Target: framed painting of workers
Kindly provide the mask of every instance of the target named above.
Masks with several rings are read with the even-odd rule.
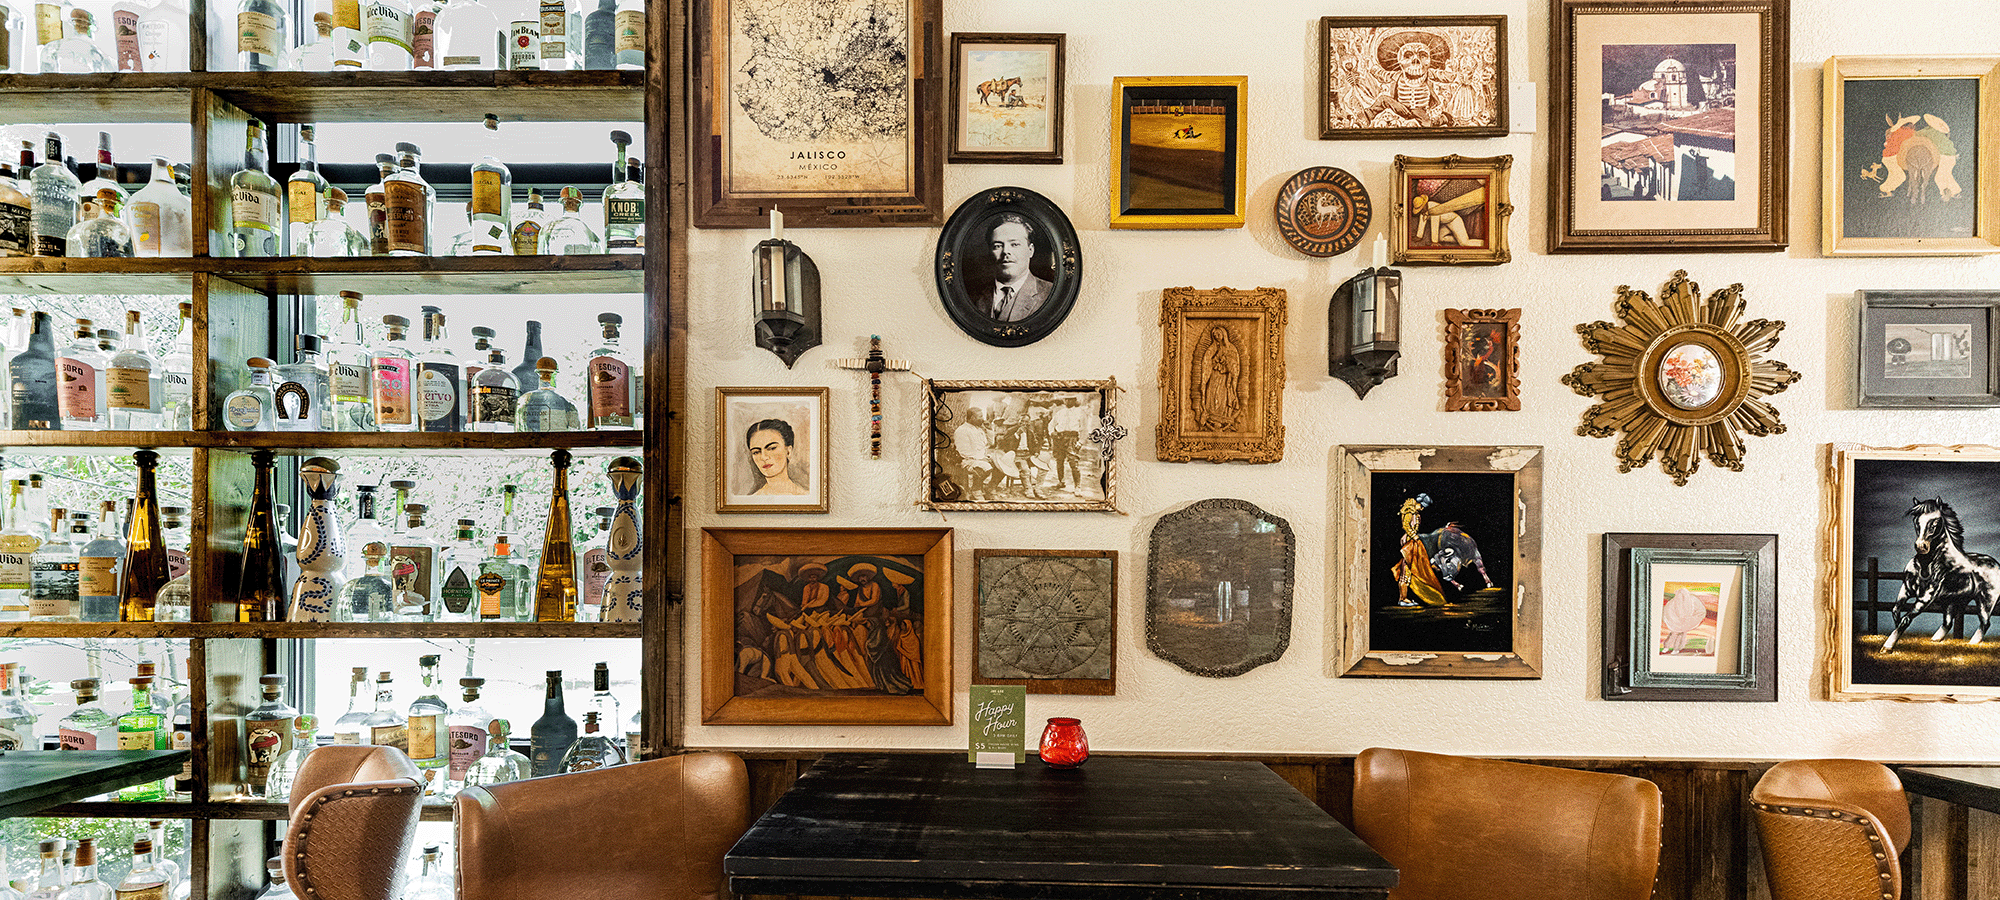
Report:
[[[1392,262],[1404,265],[1497,265],[1511,261],[1507,228],[1513,209],[1507,194],[1512,155],[1478,158],[1453,155],[1442,157],[1413,157],[1398,155],[1395,159],[1389,236]]]
[[[925,492],[918,505],[928,509],[947,511],[1116,511],[1116,440],[1125,433],[1113,417],[1114,379],[1070,381],[924,381],[929,427],[928,450],[922,459]]]
[[[1161,407],[1156,433],[1156,456],[1165,463],[1190,461],[1272,463],[1283,460],[1285,432],[1282,401],[1285,378],[1284,333],[1286,322],[1286,291],[1276,288],[1196,290],[1193,286],[1163,290],[1161,307],[1162,353],[1160,365]]]
[[[1064,321],[1075,303],[1082,277],[1082,255],[1078,237],[1068,217],[1054,203],[1038,193],[1019,187],[998,187],[980,191],[953,211],[939,237],[936,249],[935,279],[941,303],[955,324],[968,335],[984,343],[1006,347],[1024,346],[1048,336]]]
[[[706,528],[702,530],[701,696],[704,724],[806,724],[949,725],[952,719],[953,613],[952,531],[948,528],[882,529],[784,529]]]
[[[1317,102],[1322,140],[1398,137],[1503,137],[1508,131],[1506,16],[1326,17],[1321,19],[1320,95]]]
[[[828,388],[760,387],[717,387],[716,392],[717,512],[825,513],[829,511]]]
[[[2000,253],[2000,55],[1921,57],[1832,57],[1824,65],[1823,256],[1946,255]]]
[[[1789,153],[1789,0],[1707,0],[1696,5],[1675,0],[1551,0],[1549,89],[1552,133],[1549,196],[1551,253],[1779,250],[1788,245],[1787,189]]]

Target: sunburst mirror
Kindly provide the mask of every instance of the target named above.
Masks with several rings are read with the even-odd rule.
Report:
[[[1705,454],[1713,464],[1741,472],[1745,446],[1741,434],[1764,436],[1785,431],[1777,410],[1762,398],[1781,392],[1801,376],[1779,361],[1759,357],[1775,348],[1785,323],[1761,318],[1744,321],[1743,285],[1737,283],[1703,297],[1697,284],[1679,269],[1656,298],[1621,284],[1615,309],[1622,324],[1599,321],[1576,326],[1586,349],[1603,360],[1577,366],[1560,380],[1581,395],[1602,398],[1586,411],[1576,433],[1599,438],[1620,434],[1616,449],[1621,473],[1648,466],[1655,454],[1676,485],[1685,485]]]

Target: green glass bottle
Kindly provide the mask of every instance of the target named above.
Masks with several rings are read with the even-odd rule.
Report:
[[[154,708],[151,696],[153,677],[136,677],[128,680],[132,688],[132,710],[117,719],[118,750],[142,750],[167,749],[166,743],[161,740],[166,718]],[[118,795],[118,799],[145,801],[166,799],[167,791],[163,779],[122,788]]]

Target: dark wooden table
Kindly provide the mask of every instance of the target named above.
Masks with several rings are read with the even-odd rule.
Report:
[[[108,751],[11,751],[0,755],[0,819],[28,815],[60,804],[179,774],[190,750],[112,750]]]
[[[1942,766],[1903,766],[1896,769],[1906,791],[1990,812],[2000,813],[2000,767]]]
[[[823,757],[744,836],[724,858],[732,892],[741,894],[939,898],[943,900],[1263,900],[1282,897],[1382,898],[1397,882],[1397,870],[1345,828],[1262,764],[1253,762],[1094,757],[1079,770],[1053,770],[1032,758],[1014,769],[977,769],[962,754],[834,754]]]

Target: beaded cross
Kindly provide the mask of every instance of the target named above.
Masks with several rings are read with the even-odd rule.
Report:
[[[882,373],[886,371],[908,371],[911,367],[907,360],[884,358],[879,335],[870,335],[870,348],[866,357],[845,358],[833,360],[831,365],[845,369],[864,370],[869,373],[870,387],[870,459],[881,459],[882,425],[881,383]]]

